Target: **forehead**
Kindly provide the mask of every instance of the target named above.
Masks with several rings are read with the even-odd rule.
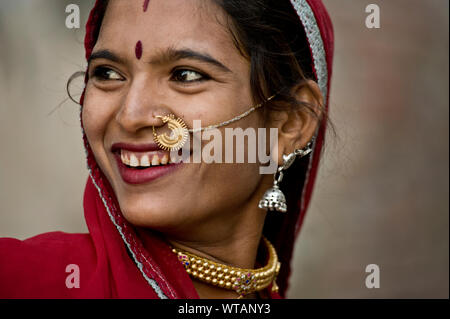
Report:
[[[150,0],[147,8],[144,12],[145,0],[110,0],[103,21],[96,47],[111,48],[121,52],[125,56],[134,52],[136,41],[142,41],[144,52],[172,47],[186,47],[206,51],[226,62],[231,60],[239,54],[228,31],[226,13],[211,0]]]

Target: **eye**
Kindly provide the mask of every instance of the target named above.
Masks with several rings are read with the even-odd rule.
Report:
[[[123,81],[124,79],[119,73],[110,68],[102,66],[100,66],[95,68],[92,74],[92,77],[96,78],[99,80],[105,81],[112,80],[116,80]]]
[[[210,78],[206,75],[204,75],[196,71],[185,69],[178,69],[173,72],[172,81],[184,83],[200,82],[208,80]]]

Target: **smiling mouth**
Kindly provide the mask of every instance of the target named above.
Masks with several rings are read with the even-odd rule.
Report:
[[[180,167],[184,163],[183,159],[184,155],[181,149],[177,152],[171,152],[160,149],[157,144],[153,143],[143,144],[116,143],[111,146],[111,151],[115,158],[117,165],[118,171],[123,181],[128,184],[145,184],[168,174]],[[189,158],[192,151],[189,151]]]

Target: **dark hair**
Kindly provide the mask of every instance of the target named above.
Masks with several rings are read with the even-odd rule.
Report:
[[[277,97],[271,103],[267,103],[267,108],[280,110],[289,107],[307,107],[310,111],[314,111],[313,106],[297,101],[291,94],[291,89],[295,86],[301,84],[307,85],[307,78],[313,78],[312,65],[309,48],[305,33],[297,15],[289,1],[267,0],[244,1],[240,0],[212,0],[227,13],[228,28],[235,44],[241,55],[250,61],[250,81],[253,98],[256,103],[261,103],[273,94],[277,93]],[[318,105],[323,110],[322,106]]]

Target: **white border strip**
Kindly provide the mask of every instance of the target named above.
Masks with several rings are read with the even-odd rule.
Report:
[[[289,0],[295,9],[303,25],[312,52],[313,62],[318,83],[324,98],[324,104],[326,105],[327,101],[328,83],[328,73],[327,68],[326,55],[323,42],[319,28],[313,12],[306,0]]]
[[[135,254],[131,248],[129,244],[125,238],[121,228],[115,221],[111,213],[106,201],[103,196],[100,188],[97,184],[92,174],[90,167],[88,167],[90,177],[95,186],[104,205],[111,220],[116,227],[132,255],[133,259],[146,280],[154,290],[160,299],[168,299],[168,297],[164,294],[159,286],[155,280],[148,277],[143,270],[143,265],[137,259]]]
[[[328,84],[328,74],[326,56],[323,42],[319,28],[313,12],[306,0],[289,0],[296,11],[303,25],[312,54],[313,62],[318,85],[322,93],[325,105],[327,104]],[[308,165],[302,191],[300,212],[304,211],[305,207],[305,202],[304,200],[309,179],[316,147],[316,141],[315,141]],[[295,232],[297,233],[300,226],[297,223]],[[314,136],[316,137],[320,128],[319,125]]]

